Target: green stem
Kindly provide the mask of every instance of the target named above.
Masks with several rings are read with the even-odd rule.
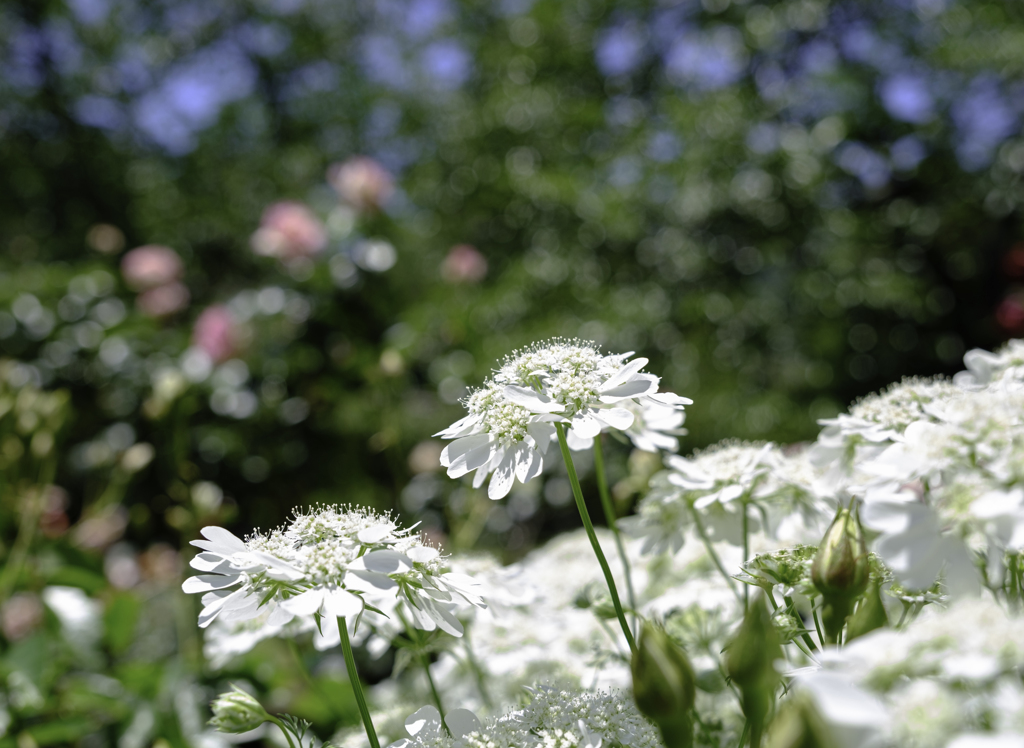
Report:
[[[793,616],[802,622],[802,618],[797,610],[794,602],[791,596],[784,596],[784,600],[791,612]],[[801,637],[805,643],[812,652],[818,650],[818,648],[814,643],[808,633],[804,632]]]
[[[432,695],[434,701],[440,715],[442,727],[448,735],[452,734],[445,721],[445,712],[440,695],[430,671],[430,663],[429,658],[426,653],[420,652],[420,660],[426,676]]]
[[[38,525],[47,484],[42,484],[28,490],[22,503],[18,533],[0,574],[0,602],[4,602],[15,588],[23,567],[28,558]]]
[[[633,613],[635,630],[638,625],[638,611],[635,593],[631,576],[631,569],[618,526],[615,509],[608,488],[604,465],[601,435],[599,434],[594,441],[594,449],[595,469],[600,496],[607,525],[612,531],[623,568],[627,587],[627,592],[630,608]]]
[[[444,716],[445,712],[440,695],[430,671],[430,662],[428,654],[424,651],[421,637],[418,630],[411,626],[400,610],[396,609],[397,616],[402,622],[415,653],[425,673],[431,691],[432,697],[440,715],[442,726],[447,734],[451,734],[446,724]]]
[[[819,640],[823,648],[825,644],[825,638],[823,634],[817,611],[818,609],[812,608],[812,614]]]
[[[616,614],[631,651],[634,655],[637,651],[634,638],[626,620],[611,571],[599,543],[585,503],[578,478],[566,440],[564,427],[563,423],[555,423],[556,431],[561,450],[578,509],[586,531],[605,578]]]
[[[347,630],[347,624],[344,617],[338,617],[338,625],[342,648],[347,670],[368,739],[372,748],[380,748],[380,746],[365,699],[356,666],[350,640]]]
[[[742,602],[742,598],[737,590],[733,578],[726,571],[710,540],[697,512],[695,508],[691,506],[690,509],[696,529],[702,540],[708,553],[714,564],[723,577],[730,589],[740,602]]]
[[[471,669],[474,674],[483,704],[489,709],[493,709],[493,704],[486,686],[486,681],[484,673],[478,662],[469,640],[469,631],[468,628],[463,637],[463,642],[466,652],[467,661]]]
[[[282,722],[276,717],[270,716],[270,721],[278,726],[281,731],[284,735],[289,746],[289,748],[295,748],[295,745],[291,737],[290,732]]]
[[[738,744],[738,748],[742,748],[745,744],[746,740],[750,730],[750,724],[749,720],[746,720]]]
[[[742,520],[743,542],[743,564],[745,565],[749,558],[749,521],[748,514],[749,508],[745,500],[741,504],[743,513]],[[749,585],[743,585],[743,596],[744,610],[747,611],[749,604]]]

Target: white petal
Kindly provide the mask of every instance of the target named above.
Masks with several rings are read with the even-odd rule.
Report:
[[[613,403],[623,399],[639,397],[653,393],[657,390],[659,379],[653,375],[645,374],[638,374],[630,381],[611,388],[601,390],[600,401],[607,403]]]
[[[441,630],[455,637],[460,637],[464,634],[464,629],[460,621],[448,610],[442,604],[432,603],[428,612]]]
[[[235,585],[239,580],[241,575],[236,574],[232,575],[200,575],[187,578],[182,585],[182,591],[188,594],[204,593],[213,590],[226,588]]]
[[[425,738],[440,733],[441,727],[441,720],[440,713],[434,706],[424,706],[408,717],[405,722],[405,727],[410,736],[414,737],[422,733]]]
[[[411,560],[417,563],[425,563],[433,560],[440,555],[439,551],[435,548],[428,546],[420,546],[409,549],[406,554]]]
[[[691,399],[677,395],[670,392],[655,392],[647,396],[660,403],[671,406],[680,406],[689,405],[693,403]]]
[[[245,543],[232,533],[226,529],[216,526],[206,526],[199,531],[201,535],[220,546],[233,552],[247,551]]]
[[[566,437],[567,445],[572,451],[583,451],[591,449],[594,443],[594,438],[580,438],[571,428],[568,432]]]
[[[609,409],[596,409],[592,412],[596,418],[612,428],[624,431],[632,425],[634,420],[634,414],[630,411],[624,408],[611,408]]]
[[[513,450],[509,450],[505,455],[493,474],[488,485],[488,497],[493,500],[501,499],[507,495],[510,491],[514,482],[514,460],[515,454]]]
[[[445,718],[445,722],[454,739],[457,740],[469,733],[481,731],[482,726],[479,720],[474,713],[469,710],[461,708],[457,708],[448,712]]]
[[[367,544],[372,544],[380,542],[394,531],[395,527],[392,523],[385,523],[361,530],[357,535],[358,540],[362,543]]]
[[[648,363],[648,359],[640,357],[629,362],[624,365],[610,378],[601,386],[600,391],[605,392],[629,381]]]
[[[573,417],[570,431],[575,433],[576,437],[580,439],[591,439],[598,436],[601,432],[602,424],[593,416],[592,411],[586,410],[579,413]]]
[[[388,574],[407,572],[413,568],[412,561],[404,554],[391,550],[376,550],[367,553],[354,561],[349,568],[356,570],[364,570]]]
[[[536,447],[542,455],[546,452],[547,448],[555,434],[554,426],[551,423],[542,421],[532,421],[527,424],[527,432],[536,441]]]
[[[190,566],[198,571],[224,573],[228,570],[233,568],[231,564],[219,555],[207,552],[203,552],[195,556],[190,562]]]
[[[514,451],[514,471],[516,476],[520,482],[525,483],[528,479],[534,460],[534,450],[524,443],[520,443]]]
[[[447,472],[449,477],[456,478],[486,465],[500,449],[499,444],[493,441],[491,435],[484,435],[488,441],[476,446],[467,452],[452,460]]]
[[[340,588],[326,590],[324,597],[324,610],[331,616],[342,618],[346,618],[358,615],[363,610],[363,602],[360,597]]]
[[[312,615],[320,610],[324,601],[324,590],[321,588],[314,588],[281,602],[281,606],[287,611],[297,616]]]
[[[504,390],[504,394],[510,401],[535,413],[555,413],[564,411],[565,407],[547,396],[529,389],[513,385],[507,385]]]
[[[345,574],[345,586],[354,590],[378,594],[382,593],[397,592],[398,584],[387,575],[377,572],[350,570]]]

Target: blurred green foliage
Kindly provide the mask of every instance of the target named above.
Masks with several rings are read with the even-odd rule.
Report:
[[[459,398],[513,348],[553,335],[579,336],[647,356],[667,389],[692,398],[683,451],[731,436],[793,442],[814,436],[816,419],[901,376],[956,370],[965,347],[990,347],[1024,327],[1022,236],[1024,12],[1016,2],[648,2],[390,0],[364,4],[285,0],[205,4],[176,0],[9,2],[0,9],[0,345],[0,438],[3,647],[0,746],[196,744],[215,674],[203,670],[192,605],[177,591],[188,541],[204,523],[226,524],[241,532],[274,526],[297,504],[346,500],[399,510],[453,549],[481,546],[519,555],[572,517],[566,480],[557,473],[498,504],[436,472],[439,447],[428,436],[460,416]],[[354,706],[333,714],[311,685],[297,681],[285,645],[271,641],[232,670],[272,695],[269,704],[315,720],[318,729],[355,718]],[[305,203],[327,234],[323,252],[288,260],[256,255],[250,242],[266,207],[282,199]],[[169,246],[181,257],[187,298],[178,311],[156,315],[122,271],[124,251],[149,243]],[[327,184],[328,168],[359,155],[369,155],[394,176],[394,194],[363,174],[364,194]],[[216,368],[195,355],[197,319],[212,306],[226,315],[228,348]],[[623,449],[609,457],[623,512],[653,467]],[[328,668],[318,677],[331,691],[344,677]]]

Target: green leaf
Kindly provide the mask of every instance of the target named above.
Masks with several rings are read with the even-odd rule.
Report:
[[[136,596],[128,592],[121,592],[114,596],[108,603],[104,616],[104,641],[114,655],[122,655],[131,644],[134,639],[141,609],[141,603]]]

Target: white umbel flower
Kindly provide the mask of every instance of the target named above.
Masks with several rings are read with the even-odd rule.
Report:
[[[228,623],[264,616],[267,626],[280,627],[297,617],[359,617],[367,603],[379,609],[402,604],[418,628],[429,630],[437,628],[459,637],[463,627],[453,613],[457,599],[478,606],[484,606],[471,579],[463,575],[446,573],[439,552],[408,530],[399,529],[390,517],[367,509],[321,506],[306,514],[297,514],[289,524],[266,535],[256,534],[244,541],[221,527],[205,527],[201,532],[205,539],[192,542],[203,551],[190,564],[205,573],[185,580],[182,588],[187,593],[204,593],[199,625],[205,629],[215,618]]]
[[[588,448],[596,436],[606,429],[627,432],[633,425],[639,408],[656,406],[681,411],[691,400],[668,393],[658,393],[659,377],[641,371],[649,360],[642,358],[626,361],[633,353],[602,355],[595,344],[583,341],[554,339],[519,352],[508,359],[495,376],[495,381],[505,385],[505,394],[513,402],[534,414],[552,414],[569,425],[570,444],[578,448]],[[660,420],[668,429],[676,430],[682,420],[667,420],[663,414]],[[657,430],[653,423],[636,434]]]
[[[458,715],[458,729],[452,729],[454,737],[441,731],[439,716],[434,708],[426,707],[413,714],[406,723],[410,738],[393,743],[390,748],[653,748],[663,745],[654,726],[641,716],[630,696],[619,692],[576,692],[541,686],[529,689],[531,700],[526,706],[480,725],[471,715]]]
[[[434,435],[453,440],[442,453],[441,462],[450,477],[457,478],[475,471],[473,486],[480,487],[489,475],[488,496],[496,500],[508,495],[516,479],[524,483],[541,473],[545,453],[555,435],[554,422],[561,422],[569,425],[568,442],[572,449],[588,449],[597,435],[608,429],[623,431],[638,448],[652,451],[677,448],[684,406],[693,402],[673,394],[658,392],[659,378],[641,371],[648,359],[625,360],[632,354],[602,355],[593,343],[555,339],[513,354],[484,386],[465,399],[468,415]]]

